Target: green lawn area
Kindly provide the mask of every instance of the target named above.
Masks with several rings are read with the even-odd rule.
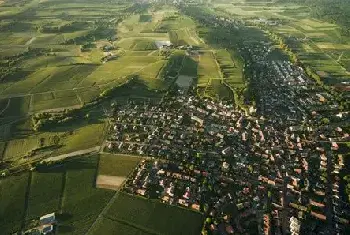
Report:
[[[203,216],[196,212],[187,210],[177,207],[168,205],[134,196],[121,192],[120,192],[117,198],[107,212],[104,219],[100,221],[94,229],[93,234],[101,234],[102,231],[113,231],[112,234],[116,234],[120,227],[122,232],[126,227],[121,225],[121,224],[135,228],[140,231],[138,233],[134,229],[131,234],[165,234],[171,235],[190,234],[200,234],[203,221]],[[109,228],[105,228],[102,224],[110,224]],[[122,235],[131,233],[125,232],[127,233],[117,233]],[[110,220],[113,220],[113,226]]]
[[[28,201],[28,206],[27,211],[26,220],[36,219],[43,215],[54,212],[57,212],[59,208],[59,205],[62,188],[62,182],[63,172],[59,171],[57,172],[33,172],[32,175],[30,191]]]
[[[137,165],[140,162],[141,158],[137,156],[116,155],[112,154],[102,154],[100,157],[99,168],[98,173],[99,175],[120,176],[127,176]]]
[[[28,172],[19,176],[12,176],[5,179],[1,179],[0,182],[0,228],[1,234],[12,234],[20,230],[23,218],[24,218],[25,195],[26,193],[28,181]]]
[[[82,157],[68,160],[64,163],[67,170],[66,182],[63,201],[63,215],[58,228],[59,234],[85,234],[86,232],[102,210],[108,201],[110,200],[114,193],[113,191],[98,189],[94,186],[98,160],[98,156],[91,156],[87,157]]]

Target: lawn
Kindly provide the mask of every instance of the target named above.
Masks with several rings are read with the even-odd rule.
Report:
[[[63,172],[58,171],[59,172],[34,172],[33,171],[32,175],[30,191],[28,199],[28,206],[27,211],[26,220],[36,219],[43,215],[54,212],[57,212],[59,208],[59,205],[62,188],[62,182]],[[58,170],[53,169],[53,171],[57,171]]]
[[[168,205],[138,197],[129,195],[125,193],[121,192],[107,212],[105,218],[110,219],[117,222],[114,226],[117,230],[120,222],[138,229],[142,233],[177,235],[184,234],[200,234],[203,221],[203,217],[201,214],[174,206]],[[94,231],[94,234],[99,234],[100,230],[98,228],[103,229],[102,225],[98,225]]]
[[[113,196],[114,192],[106,190],[96,189],[94,185],[96,174],[96,169],[98,160],[98,156],[91,156],[87,157],[81,157],[65,161],[65,167],[67,170],[66,182],[63,201],[63,215],[58,228],[59,234],[85,234],[86,232],[110,199]]]
[[[139,162],[141,158],[137,156],[116,155],[112,154],[102,154],[100,157],[99,167],[98,174],[100,175],[121,176],[128,176],[131,171],[136,167]]]
[[[28,180],[28,173],[25,173],[18,176],[12,176],[5,179],[1,179],[0,182],[0,228],[1,234],[12,234],[20,230],[25,211],[25,197],[27,188]]]

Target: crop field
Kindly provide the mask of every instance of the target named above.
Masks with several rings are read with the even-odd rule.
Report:
[[[62,201],[63,205],[62,207],[63,213],[67,215],[67,219],[63,220],[58,229],[59,234],[84,234],[91,225],[108,201],[112,198],[113,192],[96,188],[94,187],[97,168],[98,156],[92,156],[90,157],[83,157],[66,161],[65,166],[67,170],[66,176],[66,180],[63,199]]]
[[[219,50],[215,52],[215,56],[220,68],[224,78],[225,82],[232,87],[239,87],[245,84],[244,83],[242,76],[242,69],[239,64],[240,63],[236,63],[233,61],[229,52],[225,50]]]
[[[129,226],[138,229],[136,230],[130,230],[135,234],[166,234],[173,235],[183,234],[185,230],[187,234],[199,234],[201,229],[202,223],[204,218],[201,214],[173,206],[168,205],[138,197],[132,196],[122,192],[120,192],[117,199],[114,202],[103,219],[99,221],[99,222],[92,232],[92,234],[100,234],[106,231],[112,231],[113,234],[117,232],[122,235],[131,234],[126,230]],[[109,224],[109,227],[105,229],[104,224]],[[125,233],[119,233],[119,227],[121,231],[125,231]]]
[[[57,216],[59,221],[58,234],[82,234],[86,232],[89,227],[106,204],[111,198],[114,192],[106,190],[96,189],[94,186],[95,177],[97,169],[98,156],[85,156],[63,161],[55,165],[47,167],[40,166],[38,170],[31,173],[30,185],[28,185],[29,173],[23,173],[18,176],[11,176],[5,179],[0,180],[0,189],[2,193],[0,195],[0,226],[2,234],[11,234],[19,230],[24,219],[27,225],[34,219],[37,219],[44,214],[61,211]],[[26,194],[28,198],[26,203]]]
[[[80,105],[80,102],[75,92],[73,91],[66,91],[64,92],[58,92],[42,93],[36,94],[33,96],[32,107],[31,111],[37,112],[39,111],[48,110],[52,110],[57,108],[61,108]]]
[[[24,217],[25,209],[25,200],[28,181],[28,172],[19,176],[13,176],[9,178],[0,180],[0,230],[2,234],[11,234],[17,232],[20,228]]]
[[[302,63],[311,67],[316,73],[328,75],[325,77],[320,76],[326,84],[331,85],[350,79],[350,73],[349,62],[343,55],[350,52],[349,36],[342,36],[338,26],[334,24],[312,18],[309,14],[308,9],[299,5],[287,4],[279,4],[274,6],[263,3],[236,2],[233,4],[216,4],[216,6],[226,11],[246,20],[255,21],[257,17],[267,19],[272,18],[281,20],[284,22],[268,27],[273,31],[287,38],[296,38],[296,43],[289,45],[296,53]]]
[[[205,51],[200,54],[199,62],[198,67],[198,85],[200,86],[204,86],[208,83],[211,78],[221,78],[221,73],[217,70],[219,69],[216,62],[215,58],[212,52],[209,52]]]
[[[111,189],[116,190],[120,188],[120,187],[126,179],[126,178],[133,170],[137,165],[141,159],[141,158],[137,156],[106,154],[100,155],[100,158],[98,171],[98,175],[96,181],[96,187],[99,188]]]
[[[6,160],[12,160],[23,157],[25,155],[32,150],[33,150],[39,147],[39,143],[38,139],[34,136],[31,136],[31,137],[23,139],[18,139],[10,140],[7,144],[6,148],[3,155],[3,159]]]
[[[106,154],[102,154],[100,157],[98,172],[99,175],[123,176],[127,176],[136,166],[139,162],[141,158],[137,156],[122,155]]]
[[[160,60],[160,57],[156,56],[125,56],[118,59],[114,60],[107,63],[99,67],[91,74],[82,81],[81,85],[84,86],[95,84],[100,84],[107,83],[112,81],[119,80],[121,84],[125,81],[124,78],[128,75],[135,74],[143,69],[148,66]]]
[[[31,182],[28,199],[28,203],[26,219],[28,221],[34,219],[46,214],[58,211],[59,207],[60,200],[62,188],[62,178],[65,176],[59,171],[57,172],[33,172]]]
[[[92,87],[94,88],[90,88],[86,89],[84,88],[78,89],[76,89],[76,93],[80,100],[85,104],[90,102],[97,98],[100,95],[101,91],[98,87]]]

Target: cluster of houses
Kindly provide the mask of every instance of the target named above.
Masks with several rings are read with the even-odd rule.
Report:
[[[205,214],[203,229],[205,234],[303,234],[343,234],[349,231],[350,207],[347,201],[341,172],[346,168],[343,143],[350,141],[349,130],[343,127],[349,120],[350,116],[348,111],[342,109],[332,94],[307,76],[302,68],[287,61],[273,59],[274,47],[268,42],[264,41],[253,43],[248,40],[238,48],[245,61],[246,69],[251,71],[251,88],[255,98],[257,113],[250,114],[234,107],[231,103],[203,98],[194,95],[166,96],[158,105],[142,104],[116,108],[114,115],[114,124],[107,142],[106,149],[111,152],[141,155],[145,157],[135,170],[125,185],[124,190],[130,193],[157,199],[165,203],[188,208]]]
[[[326,193],[327,182],[323,182],[322,166],[328,169],[327,154],[335,154],[336,145],[324,152],[319,151],[322,147],[314,143],[313,137],[316,132],[311,126],[304,126],[302,129],[291,122],[292,126],[279,127],[273,119],[251,116],[227,103],[214,101],[189,95],[185,97],[165,97],[158,105],[142,104],[117,108],[114,114],[114,123],[108,140],[107,151],[145,156],[146,160],[141,162],[125,185],[124,191],[150,198],[156,198],[165,203],[190,208],[206,215],[205,228],[209,233],[230,234],[236,232],[248,232],[254,229],[265,234],[271,234],[271,231],[292,231],[295,235],[299,231],[312,228],[307,226],[302,226],[304,220],[313,221],[314,227],[323,227],[318,222],[327,218]],[[332,174],[337,172],[344,163],[339,159]],[[348,223],[346,218],[338,217],[343,222],[335,224],[340,228]],[[319,158],[319,166],[313,162]],[[328,226],[325,220],[324,226]]]

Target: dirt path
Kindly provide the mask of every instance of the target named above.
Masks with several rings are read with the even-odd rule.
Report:
[[[94,152],[98,152],[100,150],[100,146],[96,146],[88,149],[82,150],[81,150],[73,152],[66,154],[59,155],[54,157],[50,157],[43,160],[44,162],[55,161],[60,161],[65,159],[68,158],[80,155],[82,155]]]

